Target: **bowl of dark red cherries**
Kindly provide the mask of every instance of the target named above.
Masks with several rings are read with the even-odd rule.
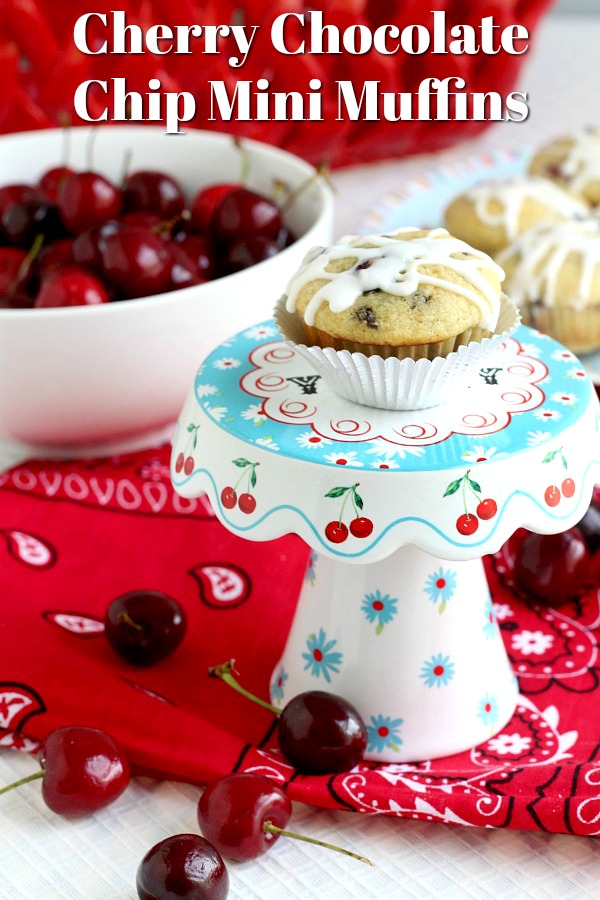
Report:
[[[332,238],[333,200],[326,174],[285,151],[250,140],[236,141],[230,135],[192,130],[178,136],[166,135],[160,128],[112,125],[7,135],[0,137],[0,384],[0,437],[44,449],[82,453],[138,446],[167,429],[176,418],[199,361],[231,334],[269,318],[275,301],[309,249]]]

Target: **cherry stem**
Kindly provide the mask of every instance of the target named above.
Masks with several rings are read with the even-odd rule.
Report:
[[[143,626],[135,622],[125,610],[118,615],[119,620],[132,627],[137,631],[144,631]]]
[[[264,832],[276,835],[288,837],[320,846],[343,854],[372,866],[376,865],[373,861],[363,856],[346,849],[317,839],[302,835],[280,828],[267,820],[263,825]]]
[[[342,525],[343,519],[344,509],[347,502],[349,496],[351,496],[359,485],[357,482],[354,486],[347,489],[342,504],[338,521],[338,525]],[[354,497],[352,495],[352,502],[354,503]]]
[[[289,193],[287,198],[280,208],[280,212],[282,215],[287,212],[296,201],[300,195],[310,188],[319,178],[323,178],[331,188],[332,186],[329,177],[329,165],[323,160],[316,165],[314,173],[302,182],[293,190]]]
[[[231,687],[250,700],[273,713],[274,715],[279,716],[282,710],[279,708],[261,699],[241,686],[232,673],[235,665],[235,660],[232,659],[220,665],[209,667],[208,672],[211,677],[219,678]]]
[[[9,292],[11,293],[15,291],[18,283],[21,279],[26,277],[33,262],[40,252],[44,242],[44,234],[38,234],[35,238],[31,247],[26,256],[21,263],[14,280],[10,283]]]
[[[120,176],[118,182],[122,190],[124,188],[125,182],[132,162],[133,154],[131,148],[127,148],[124,153]]]
[[[242,143],[240,139],[236,137],[233,142],[240,154],[240,173],[239,180],[242,185],[247,185],[250,173],[251,164],[250,161],[250,157],[247,148]]]
[[[44,777],[44,770],[40,770],[39,772],[36,772],[21,779],[6,786],[0,788],[0,795],[7,792],[22,785],[38,779]]]
[[[191,217],[191,210],[187,209],[183,209],[180,213],[167,220],[162,221],[158,223],[151,229],[153,233],[159,236],[162,236],[171,232],[181,221],[188,221]]]
[[[467,507],[466,490],[466,485],[468,481],[468,475],[470,470],[467,470],[467,472],[463,478],[462,485],[462,493],[464,512],[467,519],[471,518]]]
[[[87,140],[86,145],[85,155],[87,170],[91,172],[93,169],[93,164],[94,146],[98,132],[98,127],[92,127]]]

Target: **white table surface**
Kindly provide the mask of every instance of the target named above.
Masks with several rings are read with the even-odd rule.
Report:
[[[540,833],[468,828],[314,809],[297,803],[292,823],[298,829],[326,841],[342,843],[375,860],[375,869],[314,847],[281,839],[269,854],[251,863],[229,865],[231,900],[326,900],[436,898],[575,900],[600,897],[598,847],[594,839]],[[37,782],[0,797],[0,900],[135,900],[135,872],[139,861],[154,842],[174,833],[197,830],[196,805],[200,792],[197,787],[137,779],[115,804],[92,817],[75,822],[64,820],[45,809]],[[557,134],[600,122],[600,17],[550,16],[536,34],[515,88],[529,92],[530,115],[524,123],[503,123],[493,126],[478,139],[458,145],[444,153],[344,170],[333,174],[337,195],[337,233],[347,233],[357,228],[369,209],[403,182],[427,168],[491,148],[536,145]],[[6,784],[35,770],[36,762],[22,754],[0,750],[0,784]],[[0,442],[0,466],[15,458]]]

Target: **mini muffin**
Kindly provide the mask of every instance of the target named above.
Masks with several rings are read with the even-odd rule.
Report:
[[[494,255],[512,242],[522,233],[541,222],[561,221],[578,216],[586,216],[588,212],[587,206],[556,184],[544,177],[524,176],[501,180],[481,182],[454,199],[445,210],[445,225],[452,234],[482,251]]]
[[[500,310],[502,270],[490,257],[452,236],[444,228],[427,231],[405,228],[383,235],[346,237],[330,248],[318,248],[310,253],[287,287],[286,309],[301,321],[307,344],[372,355],[412,359],[443,357],[462,345],[491,336],[496,326]]]
[[[521,236],[498,257],[506,273],[506,289],[519,308],[525,322],[552,336],[576,352],[591,351],[600,347],[600,222],[596,219],[579,220],[537,226]]]
[[[529,174],[544,176],[554,181],[594,207],[600,203],[600,129],[594,127],[572,135],[559,137],[539,150],[532,158],[529,168]]]

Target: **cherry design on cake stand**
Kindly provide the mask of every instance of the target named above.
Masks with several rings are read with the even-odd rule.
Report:
[[[498,348],[453,401],[421,411],[389,411],[358,405],[335,394],[294,349],[280,340],[271,321],[239,334],[215,350],[201,366],[181,414],[173,448],[171,477],[178,492],[189,499],[206,491],[220,520],[232,531],[253,540],[266,540],[296,532],[313,550],[287,644],[273,674],[271,697],[280,707],[301,691],[320,688],[344,696],[359,709],[368,727],[370,759],[396,763],[448,756],[486,741],[509,721],[517,705],[518,683],[511,670],[495,616],[481,558],[497,550],[519,526],[545,533],[567,530],[583,516],[600,473],[597,397],[575,356],[548,337],[522,326]],[[241,488],[252,489],[251,510],[233,501],[232,473],[237,472]],[[182,452],[187,459],[191,431],[197,436],[191,473],[178,465]]]

